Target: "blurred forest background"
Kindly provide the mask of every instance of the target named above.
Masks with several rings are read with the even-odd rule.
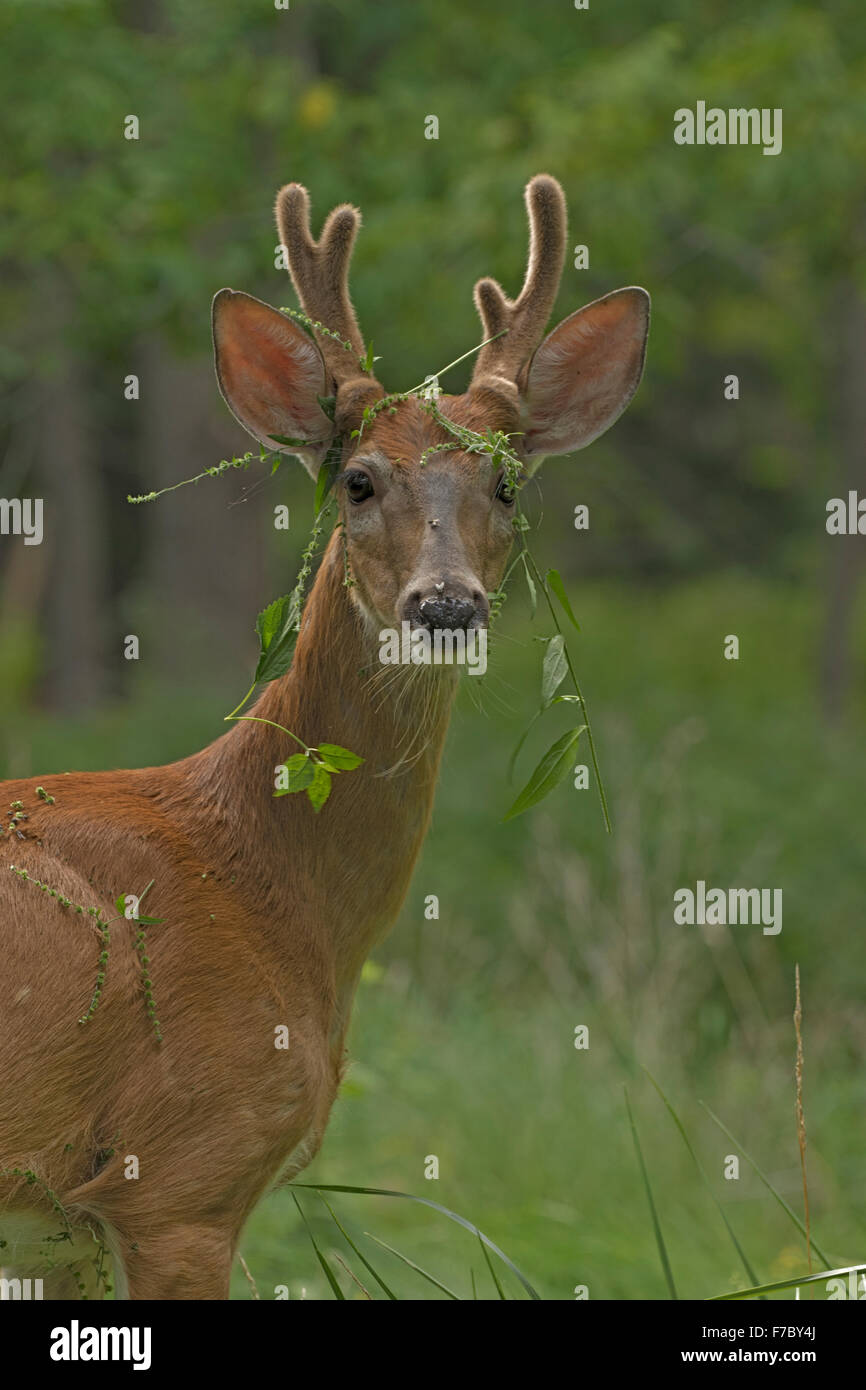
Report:
[[[209,304],[220,286],[240,287],[276,305],[295,303],[286,272],[276,269],[272,197],[291,178],[311,189],[315,227],[337,201],[358,203],[365,217],[353,268],[353,296],[388,390],[407,388],[479,341],[471,285],[485,273],[518,290],[525,263],[524,182],[541,169],[561,179],[569,201],[570,245],[589,246],[589,269],[566,267],[554,321],[620,284],[644,284],[654,297],[647,376],[627,415],[583,455],[548,462],[530,498],[539,559],[562,570],[583,631],[574,647],[613,807],[614,837],[606,837],[594,793],[569,790],[504,827],[507,756],[535,705],[540,653],[524,593],[510,596],[479,708],[460,697],[431,835],[400,923],[364,977],[350,1043],[355,1062],[311,1177],[418,1192],[461,1211],[508,1251],[546,1297],[656,1298],[665,1292],[622,1096],[628,1083],[680,1293],[701,1298],[748,1282],[710,1199],[642,1067],[650,1069],[674,1103],[760,1278],[804,1271],[805,1244],[744,1161],[739,1182],[721,1177],[731,1145],[697,1103],[709,1103],[798,1211],[802,1200],[793,1099],[793,973],[802,968],[812,1228],[838,1264],[866,1256],[864,1188],[864,660],[863,538],[826,536],[826,500],[866,486],[866,32],[856,0],[624,0],[578,12],[568,0],[296,1],[284,12],[265,0],[8,0],[0,17],[3,89],[0,496],[45,498],[45,543],[0,537],[0,776],[167,762],[209,742],[250,681],[256,612],[292,585],[311,519],[311,486],[300,466],[221,477],[134,508],[125,497],[169,485],[248,447],[217,393],[211,365]],[[339,1213],[351,1231],[372,1229],[469,1296],[469,1266],[483,1278],[477,1243],[415,1205],[342,1197]],[[259,1209],[242,1248],[264,1296],[287,1283],[294,1298],[331,1296],[288,1192]],[[673,891],[696,882],[783,888],[783,933],[674,927]],[[675,146],[673,112],[696,104],[784,109],[784,148]],[[413,1273],[382,1254],[405,1297],[437,1296]],[[523,756],[519,778],[556,732],[550,724]],[[123,660],[125,634],[140,635],[141,660]],[[325,1243],[334,1235],[307,1198],[308,1215]],[[273,528],[276,504],[290,505],[289,534]],[[722,659],[726,634],[740,636],[740,661]],[[424,920],[426,893],[440,895],[440,921]],[[573,1049],[574,1027],[590,1025],[590,1051]],[[425,1155],[440,1156],[440,1181],[424,1181]],[[573,530],[576,504],[590,506],[590,530]],[[740,400],[723,398],[727,374],[739,376]],[[140,400],[124,399],[128,374],[140,377]],[[128,114],[139,117],[140,139],[123,139]],[[429,114],[439,117],[439,140],[423,138]],[[462,390],[465,365],[442,384]]]

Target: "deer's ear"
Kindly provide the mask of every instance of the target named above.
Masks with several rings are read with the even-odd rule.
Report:
[[[269,449],[297,454],[314,478],[333,436],[334,426],[317,399],[326,395],[326,373],[319,347],[292,320],[250,295],[223,288],[214,298],[212,316],[216,373],[222,396],[241,425]],[[273,435],[299,442],[293,448],[275,441]]]
[[[544,456],[564,454],[585,447],[612,425],[630,402],[642,375],[649,324],[650,296],[641,288],[631,287],[618,290],[573,313],[545,338],[531,360],[526,387],[529,421],[524,443],[531,469],[538,466]]]

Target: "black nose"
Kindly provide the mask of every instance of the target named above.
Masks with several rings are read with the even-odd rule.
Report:
[[[421,600],[419,607],[422,622],[431,629],[445,629],[454,631],[468,628],[477,612],[475,603],[468,599],[443,596],[435,596]]]

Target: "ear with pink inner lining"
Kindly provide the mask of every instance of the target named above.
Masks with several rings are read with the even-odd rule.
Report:
[[[524,444],[532,472],[546,455],[564,454],[585,447],[610,427],[630,403],[639,383],[643,368],[649,324],[650,298],[646,291],[636,286],[617,290],[573,313],[546,337],[531,359],[525,392],[529,418]]]
[[[315,478],[333,436],[334,426],[317,400],[327,395],[325,366],[317,344],[290,319],[254,297],[225,288],[214,297],[212,317],[216,372],[221,393],[240,424],[270,450],[296,454]],[[291,447],[274,441],[275,435],[307,443]]]

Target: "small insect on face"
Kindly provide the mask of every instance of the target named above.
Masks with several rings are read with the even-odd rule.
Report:
[[[353,599],[370,620],[391,625],[408,622],[412,628],[470,630],[487,626],[489,593],[498,587],[513,537],[514,467],[506,474],[493,458],[502,456],[491,440],[505,436],[528,477],[547,455],[569,454],[592,442],[618,418],[636,390],[642,372],[649,321],[649,295],[638,287],[617,290],[571,314],[541,340],[557,294],[567,244],[565,198],[557,181],[541,174],[529,182],[525,195],[530,227],[529,264],[520,296],[510,301],[495,280],[480,279],[473,294],[484,332],[470,386],[465,395],[430,400],[424,389],[391,400],[375,378],[348,294],[348,266],[361,215],[347,204],[330,213],[318,242],[311,238],[307,190],[295,183],[278,194],[276,222],[312,338],[290,317],[244,294],[224,289],[215,296],[213,314],[216,367],[221,391],[238,420],[269,449],[296,453],[315,479],[325,458],[342,457],[337,487]]]

